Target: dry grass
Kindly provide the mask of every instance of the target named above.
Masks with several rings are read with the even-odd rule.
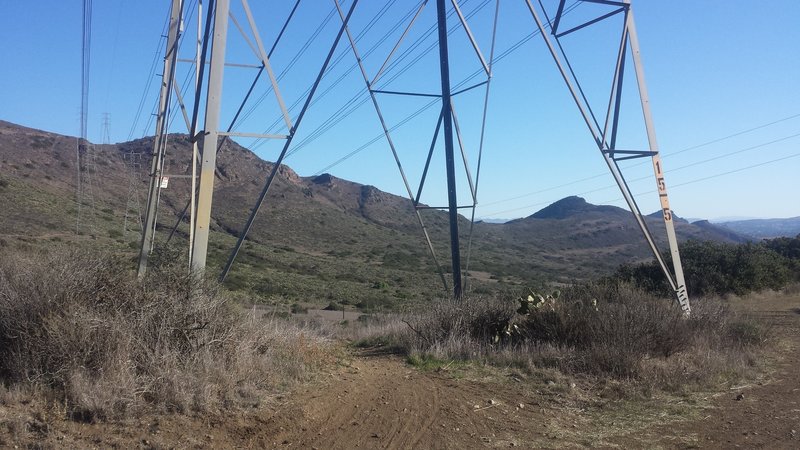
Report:
[[[334,352],[328,340],[315,332],[283,321],[244,314],[227,300],[212,283],[196,283],[180,270],[163,269],[139,283],[128,269],[129,265],[90,253],[61,251],[31,255],[5,255],[0,263],[0,378],[5,385],[4,398],[24,385],[47,394],[53,401],[63,405],[68,414],[79,420],[113,419],[155,410],[188,413],[213,413],[256,406],[268,396],[294,382],[308,378],[320,364],[330,361]]]
[[[376,326],[362,342],[387,344],[399,349],[414,360],[471,361],[525,370],[531,373],[545,369],[554,369],[565,375],[631,382],[646,391],[655,390],[677,391],[737,380],[751,373],[759,346],[766,340],[766,331],[758,323],[736,314],[720,300],[696,299],[692,317],[687,320],[671,301],[654,297],[626,285],[590,285],[567,290],[559,299],[521,316],[515,312],[517,303],[510,299],[486,298],[469,298],[460,303],[442,300],[420,314],[382,323],[383,333]],[[510,324],[513,331],[504,333]]]

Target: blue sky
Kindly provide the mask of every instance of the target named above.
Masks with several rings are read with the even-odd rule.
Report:
[[[673,208],[681,217],[787,217],[799,215],[800,159],[800,1],[778,0],[765,5],[750,1],[633,1],[654,118]],[[592,203],[624,204],[539,35],[498,61],[494,70],[479,191],[478,217],[509,218],[526,216],[562,197],[579,194]],[[69,135],[79,134],[81,1],[52,1],[3,3],[4,14],[0,18],[0,119]],[[156,99],[158,80],[150,66],[164,51],[161,39],[169,1],[98,0],[94,2],[89,127],[89,140],[102,141],[102,113],[109,113],[111,141],[117,142],[152,134],[154,126],[148,120]],[[323,171],[402,195],[405,190],[384,138],[364,146],[382,133],[372,105],[366,101],[328,128],[329,118],[354,98],[364,100],[364,84],[345,41],[335,55],[342,58],[324,79],[312,108],[298,132],[288,164],[305,177]],[[320,32],[281,79],[280,88],[289,105],[300,99],[319,69],[339,24],[337,16],[325,23],[333,2],[305,0],[272,58],[276,73],[283,72],[321,23]],[[608,20],[563,40],[591,99],[599,103],[608,95],[617,26]],[[385,75],[381,89],[435,92],[439,85],[436,49],[424,55],[421,50],[435,41],[423,35],[435,22],[434,4],[427,6],[397,54],[410,53]],[[385,5],[391,5],[357,43],[364,57],[368,72],[373,75],[399,36],[398,20],[413,10],[417,1],[376,2],[363,0],[355,12],[351,29],[358,35]],[[415,191],[439,111],[434,106],[393,133],[403,163]],[[496,48],[499,55],[536,28],[522,0],[501,2]],[[471,167],[475,171],[483,92],[479,88],[455,99]],[[484,55],[488,58],[494,1],[464,0],[460,3]],[[631,148],[645,148],[635,84],[625,83],[622,143]],[[293,1],[251,2],[264,41],[270,46]],[[454,85],[481,67],[462,30],[457,28],[451,36],[452,77]],[[635,162],[627,165],[626,175],[645,212],[658,209],[651,166]],[[229,68],[224,75],[223,122],[230,120],[253,74],[251,69]],[[382,95],[379,100],[390,127],[431,100]],[[268,94],[238,130],[261,133],[280,117],[273,96]],[[438,148],[422,200],[431,205],[446,204],[443,162]],[[229,62],[256,63],[232,24]],[[275,160],[280,142],[257,146],[240,139],[267,160]],[[594,15],[601,8],[583,3],[574,10],[569,21]],[[467,203],[466,178],[459,178],[459,197]],[[177,115],[170,130],[185,133],[182,119]],[[182,62],[178,77],[182,82],[193,67]],[[180,56],[192,57],[191,39],[187,39]],[[244,23],[238,0],[232,0],[234,14]],[[186,35],[194,34],[193,19],[187,20]],[[135,117],[141,98],[146,99],[138,122]],[[557,2],[544,1],[550,12]],[[354,156],[333,164],[358,149]],[[423,45],[411,48],[418,38]]]

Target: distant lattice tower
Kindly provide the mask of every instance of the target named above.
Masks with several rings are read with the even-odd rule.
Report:
[[[102,128],[103,132],[102,145],[110,145],[110,114],[106,112],[102,114],[103,116]]]
[[[128,179],[128,191],[123,226],[123,237],[126,237],[128,232],[135,232],[140,239],[143,226],[141,201],[139,189],[142,182],[141,174],[142,162],[142,153],[138,151],[131,151],[122,155],[126,168]]]
[[[80,137],[77,144],[77,181],[78,185],[77,192],[77,208],[76,231],[79,234],[87,231],[91,234],[96,233],[96,207],[94,195],[93,180],[93,176],[97,171],[94,145]]]
[[[138,187],[141,183],[141,167],[142,153],[138,150],[125,153],[124,151],[121,155],[125,168],[126,175],[128,179],[128,189],[122,231],[123,238],[127,236],[128,232],[135,232],[139,237],[142,227],[141,200]],[[103,144],[106,145],[110,144],[110,117],[109,113],[103,113]],[[129,228],[132,224],[136,224],[137,228]]]

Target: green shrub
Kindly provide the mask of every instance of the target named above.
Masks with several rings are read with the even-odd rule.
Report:
[[[790,282],[800,279],[800,259],[797,255],[800,251],[800,237],[791,239],[785,238],[758,243],[730,244],[707,241],[688,241],[681,246],[681,259],[685,274],[687,287],[690,296],[703,296],[732,294],[741,295],[766,289],[780,289]],[[661,295],[670,295],[671,291],[657,261],[633,266],[621,266],[611,278],[618,281],[631,283],[644,290]],[[665,254],[666,262],[671,263],[669,255]]]
[[[325,308],[322,309],[329,311],[340,311],[344,308],[341,305],[335,302],[331,301]]]
[[[691,323],[684,319],[682,312],[670,302],[629,288],[615,286],[611,292],[603,292],[599,299],[595,297],[575,298],[574,294],[552,304],[534,309],[516,324],[518,332],[512,336],[514,343],[521,343],[570,349],[574,356],[559,363],[561,369],[586,373],[607,373],[617,377],[633,377],[639,368],[638,361],[648,357],[668,357],[687,348],[691,338]],[[603,291],[601,287],[594,291]]]
[[[297,303],[293,303],[290,307],[290,310],[292,314],[304,314],[308,313],[308,308]]]

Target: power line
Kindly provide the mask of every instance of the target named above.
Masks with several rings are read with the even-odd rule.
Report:
[[[365,88],[359,90],[356,94],[307,136],[294,148],[290,151],[287,157],[315,140],[354,111],[369,99]],[[419,7],[420,1],[400,19],[371,47],[362,56],[363,61],[375,51],[407,20],[412,16]],[[323,98],[348,75],[357,69],[358,65],[354,63],[336,80],[313,100],[312,107]],[[427,33],[417,38],[411,48],[404,50],[401,56],[414,50],[417,42],[428,37],[435,28],[431,27]],[[378,15],[356,36],[357,44],[368,29],[373,27]],[[328,72],[332,70],[349,52],[344,48]],[[249,148],[254,151],[261,147],[266,141],[257,139]],[[279,117],[265,132],[269,133],[274,131],[275,126],[281,122]],[[291,106],[290,110],[295,108],[301,102],[302,96]]]
[[[294,55],[287,65],[278,75],[276,79],[279,83],[285,77],[288,72],[297,62],[321,33],[333,17],[336,10],[334,6],[327,14],[311,35]],[[246,121],[250,117],[269,95],[272,90],[272,86],[269,86],[265,92],[254,102],[242,116],[238,123]],[[289,112],[304,99],[305,95],[290,106]],[[282,115],[277,122],[279,123],[283,121]],[[276,125],[275,123],[269,128],[272,129]],[[234,130],[239,127],[233,127]],[[306,95],[310,89],[306,91]]]
[[[366,88],[363,88],[344,106],[294,148],[290,154],[295,153],[310,144],[354,112],[363,105],[368,102],[370,98]],[[411,62],[402,67],[400,71],[394,74],[387,80],[383,79],[383,85],[388,85],[400,77],[430,52],[437,48],[437,42],[433,42],[418,55],[413,58]],[[400,62],[404,58],[431,36],[434,32],[430,31],[425,33],[412,47],[398,57],[383,73],[391,72]],[[485,0],[465,16],[468,20],[489,4],[491,0]],[[452,88],[458,89],[483,72],[481,68]],[[415,117],[439,102],[439,100],[433,100],[422,109],[411,115]],[[457,31],[457,27],[451,27],[448,32],[448,37]],[[451,12],[448,16],[452,16],[455,12]],[[434,25],[430,30],[436,30]],[[348,111],[340,114],[344,109]]]
[[[675,188],[724,176],[748,170],[798,157],[800,157],[800,152],[767,161],[750,165],[736,169],[715,174],[672,185],[671,188]],[[637,195],[651,194],[657,192],[654,190],[643,192],[636,194]],[[605,204],[621,200],[623,200],[621,197],[616,199],[603,202]]]
[[[800,113],[798,113],[747,129],[735,132],[731,134],[695,145],[673,152],[660,152],[664,158],[672,156],[724,141],[732,138],[740,136],[778,124],[792,119],[800,117]],[[515,200],[561,188],[577,184],[602,177],[607,175],[607,172],[594,175],[551,187],[511,197],[482,204],[483,207],[489,206]],[[644,161],[630,165],[630,167],[636,167],[648,163],[648,161]],[[673,172],[680,169],[671,169],[670,172]],[[790,136],[782,139],[787,139],[795,136]]]
[[[112,81],[114,77],[114,71],[116,64],[117,49],[119,38],[119,32],[121,28],[121,21],[123,10],[124,10],[123,5],[124,0],[118,0],[117,7],[117,16],[115,22],[113,44],[112,42],[111,62],[107,78],[106,91],[104,106],[105,110],[107,110],[111,89]]]
[[[85,141],[88,137],[88,103],[90,83],[89,84],[90,68],[92,21],[92,0],[83,0],[83,7],[82,51],[81,94],[81,110],[80,137]]]
[[[127,141],[131,141],[133,137],[142,113],[147,98],[154,78],[156,73],[158,61],[161,54],[161,49],[166,38],[166,34],[169,24],[169,11],[167,11],[167,17],[157,44],[148,74],[146,83],[138,104],[136,113],[127,138]]]
[[[369,100],[366,89],[361,89],[343,105],[307,136],[287,154],[288,158],[316,140],[355,111]],[[392,62],[385,72],[393,70],[404,59],[422,44],[436,29],[435,25],[430,27],[423,35],[417,38],[414,43]],[[391,83],[437,46],[435,42],[425,49],[397,73],[388,79],[384,84]],[[374,51],[402,22],[402,19],[391,29],[371,48],[365,54],[363,59]],[[489,4],[490,0],[485,0],[468,14],[467,18],[472,17]],[[435,104],[434,101],[404,119],[403,124],[407,122]],[[475,72],[454,87],[456,88],[463,86],[481,73],[482,69]],[[258,139],[248,147],[252,151],[258,150],[266,141],[262,139]],[[349,73],[357,68],[357,64],[353,64],[342,76],[334,82],[335,86]],[[264,133],[271,133],[281,123],[280,116],[273,123]],[[321,100],[333,87],[332,85],[312,101],[312,105]],[[248,111],[243,118],[247,118],[266,95],[266,92]],[[334,63],[340,62],[347,52],[343,51]],[[301,98],[289,108],[291,110],[300,103]],[[576,7],[579,2],[576,2],[567,9],[571,10]],[[382,134],[376,138],[372,138],[371,142],[375,142],[383,136]],[[528,41],[536,33],[532,34],[521,41]],[[413,13],[416,7],[408,12],[405,17]],[[375,16],[368,26],[374,26]],[[367,30],[363,30],[358,36],[363,36]],[[448,34],[456,32],[454,27]],[[511,50],[515,50],[520,45],[516,45]],[[455,14],[452,10],[448,16]],[[498,60],[505,56],[501,54]],[[468,2],[464,1],[462,6]]]
[[[276,80],[280,82],[289,72],[297,62],[321,33],[333,17],[336,10],[334,6],[329,12],[311,35],[294,55],[287,66],[278,75]],[[233,125],[231,129],[233,131],[237,130],[241,124],[251,116],[269,95],[273,88],[270,84],[267,89],[238,119]],[[390,6],[394,4],[397,0],[393,0],[383,6],[367,26],[365,30],[359,33],[358,40],[374,25],[375,21],[387,11]],[[311,90],[310,86],[299,98],[292,103],[288,109],[290,112],[300,105]],[[334,69],[347,53],[342,51],[341,54],[333,60],[330,66],[326,71],[326,75]],[[268,134],[273,132],[275,128],[284,122],[282,114],[263,133]],[[252,143],[249,147],[252,151],[264,144],[267,140],[259,138]],[[316,103],[320,98],[325,96],[334,86],[331,86],[313,100],[312,105]],[[355,66],[348,69],[352,71]],[[337,80],[336,85],[341,80]]]
[[[88,140],[88,104],[90,83],[92,19],[92,0],[83,0],[82,23],[81,87],[80,130],[80,136],[77,141],[76,156],[77,180],[76,203],[76,234],[81,233],[81,226],[84,214],[83,207],[88,207],[89,230],[95,232],[95,207],[92,183],[92,174],[96,171],[94,149]]]
[[[316,174],[322,173],[340,164],[354,156],[385,137],[381,133],[372,138],[343,157],[335,161],[324,168],[316,172]],[[495,59],[495,64],[504,59],[534,37],[538,35],[540,31],[536,30],[522,38],[498,55]],[[390,129],[391,132],[395,130],[420,114],[437,104],[439,100],[433,100],[405,118],[399,123]],[[464,86],[484,71],[480,68],[475,71],[453,87],[455,89]],[[568,14],[578,7],[582,2],[576,1],[565,9],[564,14]],[[365,96],[358,106],[362,106],[369,99]],[[300,145],[307,144],[303,142],[290,153],[291,154],[300,150]],[[391,78],[387,83],[392,81],[396,78]],[[357,108],[352,108],[349,114]],[[474,14],[478,11],[474,11],[469,14]],[[416,60],[410,64],[415,64]],[[366,93],[365,89],[362,93]]]
[[[153,120],[157,115],[159,100],[158,96],[156,96],[151,114],[142,130],[142,137],[147,136]],[[188,82],[193,74],[191,68],[195,67],[193,62],[188,70],[181,91],[181,96],[185,96],[188,86]],[[184,18],[184,22],[191,22],[194,14],[196,0],[192,0],[187,9],[189,11],[188,16]],[[176,47],[176,51],[179,51],[185,39],[186,33],[181,33]],[[175,110],[170,110],[170,115],[167,121],[168,127],[169,127],[178,111],[177,107]],[[174,88],[170,85],[170,92]]]
[[[683,166],[679,168],[670,170],[672,172],[682,169],[702,164],[741,153],[745,151],[756,149],[779,142],[798,137],[800,133],[795,134],[764,143],[742,149],[716,157]],[[752,165],[726,172],[673,185],[670,187],[677,187],[720,176],[738,172],[752,168],[788,159],[800,155],[800,153]],[[538,203],[486,214],[488,216],[507,213],[539,206],[551,204],[551,200]],[[579,196],[614,188],[614,186],[605,186],[603,187],[581,192],[577,194]],[[650,177],[642,177],[630,181],[640,181],[644,179],[650,179]],[[621,197],[612,201],[622,200]],[[566,183],[565,186],[575,183]],[[655,191],[648,191],[647,193],[651,193]]]

